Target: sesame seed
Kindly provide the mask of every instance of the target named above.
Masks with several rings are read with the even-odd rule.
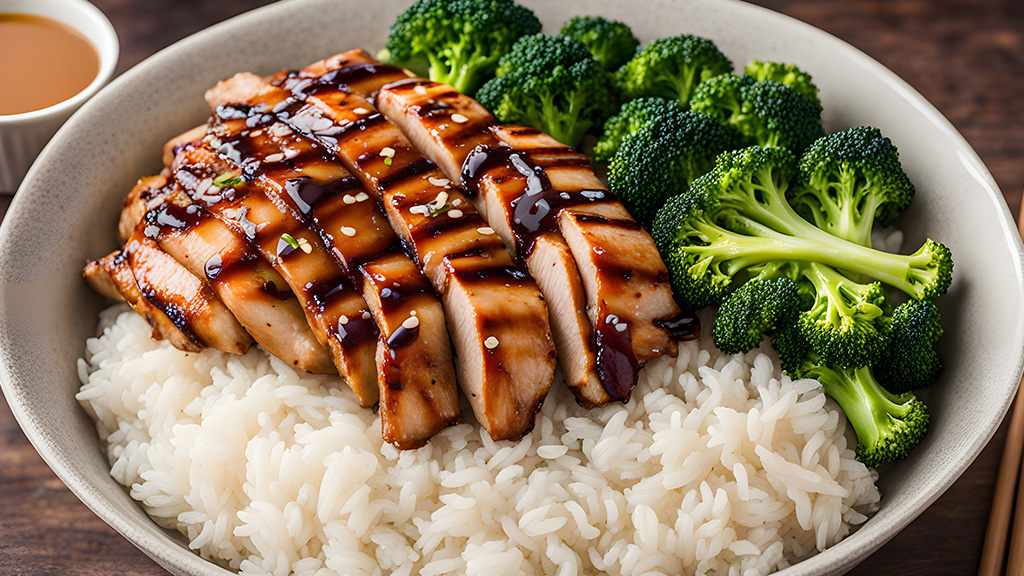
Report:
[[[270,131],[274,136],[281,137],[291,134],[292,130],[286,125],[280,123],[273,125],[270,129]]]
[[[361,192],[355,196],[355,201],[357,202],[361,202],[365,201],[369,199],[369,197],[365,192]]]
[[[262,129],[258,129],[250,133],[251,138],[252,137],[258,137],[262,135],[263,131]]]
[[[462,200],[457,198],[452,202],[453,206],[457,206],[456,207],[462,204]]]
[[[490,350],[495,348],[500,344],[497,338],[493,336],[489,336],[484,342],[485,347]]]
[[[461,210],[457,209],[453,209],[447,212],[447,213],[449,217],[454,219],[459,218],[463,216],[463,212]]]
[[[346,194],[343,198],[343,202],[350,205],[355,203],[356,202],[356,198],[350,195]]]
[[[476,230],[481,234],[484,235],[490,235],[495,234],[495,231],[490,227],[481,227]]]
[[[616,331],[621,332],[625,331],[626,327],[628,326],[624,323],[619,323],[615,325],[615,327]]]
[[[364,311],[362,315],[362,318],[367,320],[371,318],[371,315],[369,311]]]
[[[416,310],[412,310],[410,313],[411,316],[417,316],[418,314]]]
[[[428,182],[435,186],[441,186],[439,187],[447,186],[451,181],[445,178],[428,177]]]
[[[352,110],[355,114],[363,115],[369,113],[369,110],[368,110],[364,108],[360,107]]]
[[[393,148],[389,147],[384,147],[380,152],[380,156],[387,157],[392,157],[395,155],[395,151]]]
[[[408,212],[415,214],[420,214],[424,216],[429,216],[431,212],[430,206],[424,205],[417,205],[410,208]]]
[[[343,325],[347,324],[349,321],[348,317],[346,316],[341,316],[339,320],[339,323]]]
[[[278,162],[284,159],[284,153],[277,153],[266,156],[264,160],[267,162]]]
[[[427,94],[427,90],[424,86],[420,85],[416,85],[414,88],[414,92],[420,95],[425,95]]]
[[[299,247],[303,252],[310,255],[312,251],[312,247],[309,242],[304,239],[299,239],[298,241]]]
[[[408,330],[411,330],[419,326],[420,321],[416,316],[411,316],[402,323],[402,327]]]
[[[341,229],[342,234],[349,237],[354,237],[356,234],[356,230],[355,228],[343,226]]]
[[[463,123],[468,122],[469,119],[466,116],[456,113],[451,116],[452,121],[456,123]]]
[[[442,191],[435,197],[434,204],[439,207],[447,202],[448,196],[448,192]]]

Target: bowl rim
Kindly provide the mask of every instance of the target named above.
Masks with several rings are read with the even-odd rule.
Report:
[[[969,143],[943,115],[909,84],[876,60],[834,35],[794,18],[763,7],[736,0],[690,0],[695,3],[728,5],[758,12],[760,18],[776,19],[788,26],[796,26],[864,68],[894,90],[954,143],[964,164],[1003,217],[995,225],[1010,238],[1016,251],[1013,274],[1016,284],[1024,290],[1024,248],[1004,199],[991,175]],[[1022,348],[1014,367],[1015,381],[1007,388],[996,408],[1000,417],[992,420],[956,458],[943,474],[929,478],[921,491],[913,498],[896,503],[904,513],[895,520],[877,527],[870,540],[858,542],[858,550],[849,550],[857,531],[829,549],[776,573],[782,576],[842,573],[864,560],[915,519],[957,480],[991,439],[1005,415],[1016,392],[1024,366],[1024,348]],[[234,574],[172,541],[171,530],[159,537],[139,529],[131,519],[115,510],[104,500],[76,483],[76,472],[58,458],[55,450],[44,443],[46,432],[21,406],[11,400],[17,398],[10,367],[0,362],[0,385],[17,420],[32,444],[55,473],[86,506],[148,556],[165,568],[183,574]],[[29,187],[41,163],[53,152],[54,145],[74,129],[74,118],[88,114],[121,86],[132,82],[146,70],[158,66],[173,58],[175,53],[223,32],[273,18],[302,3],[314,5],[327,0],[292,0],[255,9],[193,34],[154,54],[116,79],[82,107],[58,133],[26,176],[22,188]],[[0,251],[6,251],[13,221],[27,211],[29,201],[23,193],[15,197],[0,228]],[[1017,318],[1018,343],[1023,340],[1024,311]]]

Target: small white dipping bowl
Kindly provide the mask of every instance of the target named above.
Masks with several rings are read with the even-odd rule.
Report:
[[[0,0],[0,14],[20,14],[46,17],[63,23],[83,34],[96,49],[99,56],[100,66],[98,74],[88,86],[70,98],[46,108],[18,114],[0,115],[0,193],[12,194],[16,191],[24,176],[44,146],[71,115],[87,100],[109,81],[113,74],[119,56],[119,44],[114,28],[100,10],[85,0]],[[18,80],[4,78],[5,82]],[[4,54],[4,58],[16,56]]]

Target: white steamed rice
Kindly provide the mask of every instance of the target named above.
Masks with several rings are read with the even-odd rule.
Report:
[[[299,373],[256,348],[241,358],[210,350],[192,355],[152,340],[144,319],[121,306],[103,313],[101,337],[90,339],[79,370],[83,385],[77,398],[96,421],[114,476],[161,526],[180,531],[200,554],[245,574],[312,575],[400,574],[443,575],[707,574],[741,576],[770,573],[838,542],[877,508],[876,474],[854,459],[854,439],[841,412],[814,381],[794,381],[781,376],[770,352],[724,356],[706,339],[681,344],[678,356],[648,363],[630,402],[587,412],[577,407],[561,381],[556,381],[531,434],[519,442],[492,442],[466,409],[463,423],[436,436],[424,449],[402,453],[381,441],[379,416],[359,406],[338,378]]]

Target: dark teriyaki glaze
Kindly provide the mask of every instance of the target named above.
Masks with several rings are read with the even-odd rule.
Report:
[[[379,293],[380,297],[380,305],[381,309],[384,314],[392,314],[408,308],[408,303],[420,295],[428,295],[432,296],[435,294],[433,288],[426,279],[421,277],[422,281],[417,282],[393,283],[388,287],[381,289]]]
[[[350,192],[354,194],[363,191],[360,183],[353,177],[344,178],[325,182],[318,182],[307,176],[298,176],[287,180],[285,184],[285,190],[291,200],[302,215],[308,217],[317,205],[325,199]]]
[[[478,193],[480,180],[485,174],[502,169],[510,169],[524,179],[526,184],[523,194],[512,201],[513,220],[511,228],[516,242],[516,253],[522,259],[528,257],[538,237],[545,233],[558,231],[557,218],[565,208],[591,203],[611,200],[615,197],[606,190],[557,191],[553,189],[543,167],[532,161],[533,152],[527,153],[504,146],[479,146],[468,155],[463,165],[462,176],[463,185],[474,194]]]
[[[313,79],[309,84],[310,88],[328,87],[338,89],[357,84],[370,80],[376,80],[380,82],[383,77],[386,84],[388,79],[396,80],[409,78],[401,67],[389,64],[369,63],[360,63],[332,70]],[[297,87],[301,88],[302,74],[296,75],[300,80],[285,86],[293,89]]]
[[[638,362],[633,350],[628,321],[619,318],[613,314],[602,314],[595,331],[596,345],[596,365],[601,384],[612,399],[627,402],[638,378]]]
[[[699,337],[700,333],[700,322],[692,310],[685,308],[680,314],[672,318],[661,320],[657,320],[656,324],[663,329],[674,339],[680,341],[693,340]]]
[[[142,240],[134,238],[128,242],[123,251],[128,267],[132,269],[140,295],[154,307],[164,313],[171,322],[186,338],[200,347],[207,347],[206,343],[198,334],[192,324],[192,315],[188,310],[188,302],[183,301],[181,296],[168,291],[161,286],[152,284],[146,274],[135,274],[133,269],[140,264],[139,259],[142,248],[139,242],[144,241],[152,243],[151,239]],[[152,326],[153,321],[147,318]]]
[[[192,231],[215,217],[206,210],[195,203],[183,204],[167,197],[162,203],[148,211],[142,219],[145,223],[143,231],[146,236],[157,241],[173,232],[184,233]],[[259,258],[256,253],[250,251],[240,252],[234,251],[227,254],[217,253],[207,260],[204,266],[206,280],[212,284],[221,283],[227,285],[239,278],[244,278],[256,274]],[[180,190],[177,181],[171,180],[159,193],[167,195],[177,195]]]
[[[417,340],[419,333],[419,325],[407,329],[404,325],[400,325],[387,340],[387,345],[394,356],[394,350],[408,346]]]
[[[425,158],[421,158],[412,162],[406,163],[389,172],[388,174],[380,179],[378,185],[381,190],[385,190],[413,177],[429,172],[436,169],[435,165]]]
[[[345,316],[339,319],[338,324],[335,328],[338,337],[345,341],[362,342],[376,340],[379,333],[377,326],[372,320],[369,313],[355,315]]]

